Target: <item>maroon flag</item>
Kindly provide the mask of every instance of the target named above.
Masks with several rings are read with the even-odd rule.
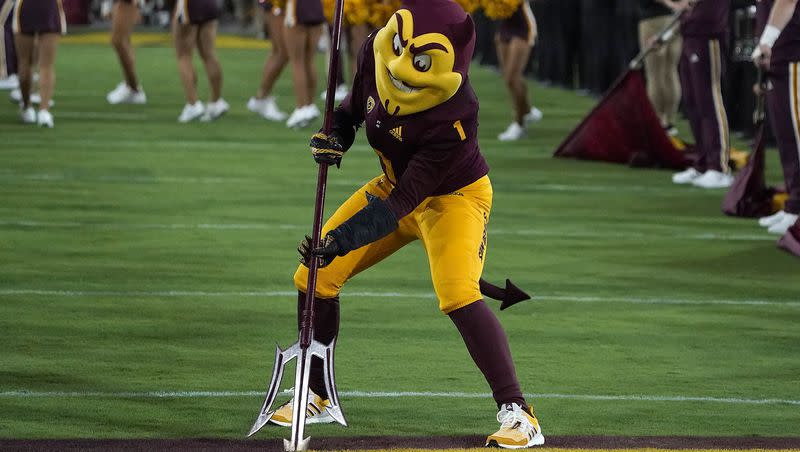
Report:
[[[777,243],[778,247],[786,250],[796,256],[800,257],[800,220],[798,220],[782,237]]]
[[[675,147],[665,132],[648,98],[643,77],[639,70],[629,70],[614,84],[599,103],[566,139],[554,153],[555,157],[602,161],[626,164],[638,167],[656,167],[680,170],[688,166],[686,156]]]
[[[767,187],[765,180],[765,145],[764,141],[765,127],[763,121],[757,129],[752,152],[746,165],[738,172],[730,189],[724,198],[722,204],[722,210],[726,215],[753,218],[765,216],[772,213],[772,198],[777,190]]]

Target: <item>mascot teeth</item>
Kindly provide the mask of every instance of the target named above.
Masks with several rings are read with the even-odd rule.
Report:
[[[412,93],[420,89],[413,88],[407,85],[403,82],[393,76],[390,71],[387,71],[389,75],[391,81],[396,88],[402,92],[407,93]]]

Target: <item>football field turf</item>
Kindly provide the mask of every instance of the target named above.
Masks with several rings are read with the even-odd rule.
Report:
[[[103,97],[121,79],[115,56],[107,45],[64,44],[59,48],[54,130],[19,125],[15,106],[3,100],[0,112],[0,438],[242,438],[256,417],[271,370],[275,343],[286,347],[295,341],[296,298],[291,279],[297,263],[296,245],[311,225],[316,171],[307,146],[310,130],[296,132],[258,118],[243,107],[257,86],[265,51],[258,49],[220,49],[230,113],[216,123],[177,124],[183,100],[172,49],[157,44],[137,49],[139,72],[150,102],[145,106],[108,106]],[[526,140],[508,145],[494,139],[512,116],[500,77],[475,65],[471,78],[481,102],[481,147],[490,165],[495,193],[485,278],[499,284],[508,276],[535,298],[498,314],[508,334],[522,387],[535,405],[546,435],[607,435],[800,436],[800,260],[776,249],[774,239],[750,220],[727,218],[720,213],[721,192],[673,186],[668,172],[551,158],[552,151],[596,101],[567,91],[535,87],[532,95],[546,116]],[[353,280],[343,291],[336,372],[350,428],[310,425],[311,436],[425,435],[480,435],[496,430],[495,407],[454,326],[438,310],[423,249],[416,242]],[[329,181],[328,213],[379,170],[378,162],[362,134]],[[293,105],[288,68],[277,87],[284,110]],[[768,153],[768,180],[781,181],[776,154]],[[256,436],[261,439],[285,437],[286,430],[265,428]],[[200,70],[201,94],[208,87]]]

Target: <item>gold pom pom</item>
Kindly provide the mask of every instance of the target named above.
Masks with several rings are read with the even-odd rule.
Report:
[[[401,0],[384,0],[382,1],[378,1],[373,4],[370,12],[370,16],[368,23],[375,29],[384,27],[391,17],[401,6]]]
[[[480,0],[455,0],[468,14],[472,14],[480,5]]]
[[[336,0],[323,0],[322,2],[324,14],[328,23],[333,23],[334,17],[334,11]],[[347,2],[345,2],[345,9],[347,6]]]
[[[502,20],[511,17],[517,10],[520,6],[522,1],[528,1],[526,0],[480,0],[480,4],[484,11],[487,17],[493,20]]]
[[[366,24],[370,18],[371,5],[375,0],[346,0],[346,4],[344,14],[345,14],[345,18],[349,24],[358,25]]]

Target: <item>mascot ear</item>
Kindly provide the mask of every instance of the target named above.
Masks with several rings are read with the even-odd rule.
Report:
[[[471,61],[473,56],[475,44],[475,25],[470,15],[466,15],[465,21],[460,24],[450,26],[450,34],[453,40],[452,43],[456,51],[456,59],[454,71],[459,72],[466,76]]]
[[[469,43],[475,34],[475,26],[473,21],[469,15],[467,15],[463,23],[451,27],[452,29],[452,34],[454,41],[453,43],[455,48],[462,48]]]

